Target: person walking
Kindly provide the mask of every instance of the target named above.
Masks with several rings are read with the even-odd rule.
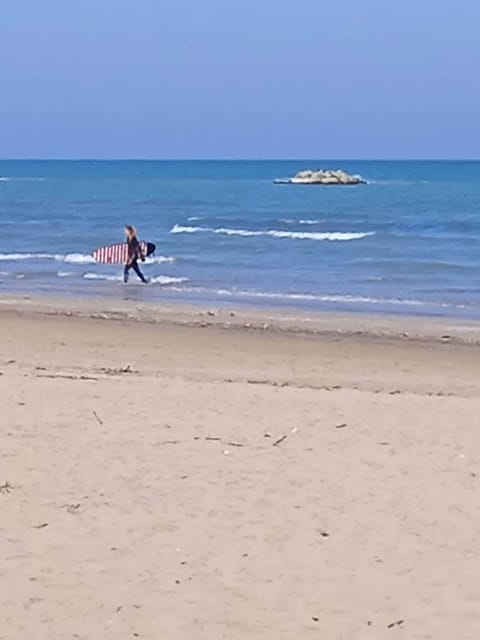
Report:
[[[143,274],[139,267],[138,262],[139,258],[143,262],[145,261],[145,257],[143,253],[137,237],[137,232],[134,226],[130,225],[125,225],[125,232],[128,248],[127,261],[124,268],[124,283],[128,282],[130,268],[132,269],[143,283],[148,283],[148,281]]]

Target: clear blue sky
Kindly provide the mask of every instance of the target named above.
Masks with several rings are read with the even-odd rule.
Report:
[[[328,0],[88,0],[14,0],[3,2],[0,12],[0,157],[69,158],[480,158],[480,0],[458,0],[454,3],[438,0]]]

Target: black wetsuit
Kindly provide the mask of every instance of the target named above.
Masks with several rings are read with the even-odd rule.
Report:
[[[143,257],[139,242],[137,238],[134,236],[127,240],[128,248],[128,256],[127,263],[124,268],[124,282],[127,283],[129,275],[129,270],[132,269],[136,274],[142,282],[146,283],[147,281],[140,269],[138,265],[138,259]]]

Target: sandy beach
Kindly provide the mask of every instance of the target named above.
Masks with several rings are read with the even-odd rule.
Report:
[[[480,636],[480,612],[478,593],[480,526],[477,516],[480,475],[480,325],[459,321],[324,314],[295,317],[291,313],[150,306],[109,301],[9,299],[0,302],[0,396],[2,401],[0,447],[1,640],[90,640],[130,638],[192,640],[253,640],[475,639]]]

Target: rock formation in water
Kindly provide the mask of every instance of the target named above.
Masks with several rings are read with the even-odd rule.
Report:
[[[277,179],[273,182],[277,184],[300,184],[339,185],[352,185],[365,184],[368,182],[359,175],[351,175],[341,170],[318,170],[314,171],[310,170],[305,170],[298,173],[293,177],[285,179]]]

